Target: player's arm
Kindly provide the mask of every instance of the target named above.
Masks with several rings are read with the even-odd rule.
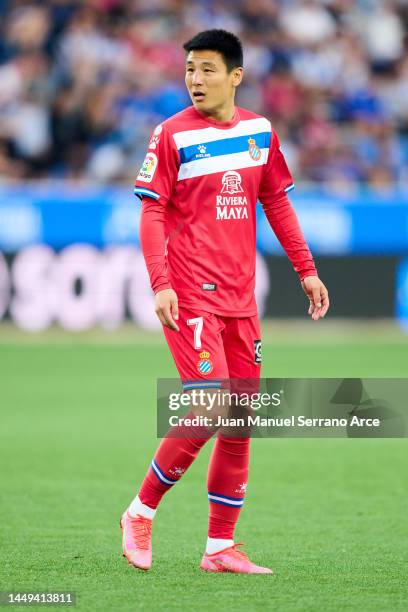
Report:
[[[140,227],[140,240],[142,250],[150,280],[151,286],[155,294],[155,311],[161,323],[170,329],[180,331],[176,321],[178,318],[178,302],[176,293],[172,288],[167,274],[167,270],[165,254],[166,240],[165,231],[165,206],[147,197],[143,197]]]
[[[279,141],[276,134],[272,131],[272,138],[268,160],[260,190],[260,198],[263,209],[270,225],[291,262],[294,269],[298,274],[304,291],[309,299],[309,308],[308,313],[314,321],[325,316],[329,307],[329,298],[327,289],[318,276],[312,255],[301,230],[296,214],[288,198],[287,193],[293,186],[293,181],[279,146]]]
[[[155,294],[155,311],[161,323],[172,330],[180,331],[176,321],[178,317],[178,302],[176,293],[172,288],[167,274],[165,220],[166,208],[176,184],[179,164],[179,156],[171,135],[163,126],[159,124],[154,131],[151,138],[146,156],[135,183],[135,193],[142,201],[142,206],[140,232],[141,247],[146,264],[152,288]]]
[[[312,255],[302,233],[296,214],[286,194],[284,193],[267,203],[262,203],[263,209],[271,227],[285,251],[294,269],[298,273],[302,287],[310,301],[308,313],[314,321],[324,317],[329,307],[329,301],[328,292],[323,282],[319,279]]]

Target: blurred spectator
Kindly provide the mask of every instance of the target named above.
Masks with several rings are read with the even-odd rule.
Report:
[[[279,20],[281,26],[293,40],[301,46],[317,44],[327,40],[334,36],[336,29],[336,24],[334,19],[327,9],[324,4],[315,0],[301,0],[297,2],[282,3],[282,9]]]
[[[372,66],[373,70],[378,71],[388,70],[394,67],[396,63],[401,58],[404,51],[404,32],[403,25],[400,18],[396,12],[396,8],[394,3],[388,1],[377,3],[374,10],[367,15],[362,28],[368,56]]]
[[[181,44],[199,30],[217,27],[232,30],[242,38],[245,51],[245,80],[238,92],[237,102],[271,118],[297,180],[324,182],[334,187],[349,190],[365,184],[384,189],[407,179],[408,143],[408,58],[407,47],[408,3],[402,0],[151,0],[147,3],[141,0],[2,0],[0,4],[0,179],[60,177],[106,181],[132,180],[144,155],[149,134],[156,124],[190,104],[183,82],[184,56]]]

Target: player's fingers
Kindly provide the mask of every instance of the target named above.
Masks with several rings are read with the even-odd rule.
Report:
[[[315,309],[315,310],[312,316],[313,320],[319,320],[320,318],[324,318],[324,317],[326,314],[329,307],[329,305],[328,303],[319,308]]]
[[[312,293],[312,299],[315,310],[317,307],[317,309],[321,308],[322,305],[321,300],[321,296],[320,287],[314,287]]]
[[[165,325],[170,329],[172,330],[179,331],[179,327],[178,326],[174,320],[170,309],[170,305],[163,309],[163,316],[165,321]]]
[[[171,304],[171,309],[172,315],[174,320],[178,320],[179,316],[178,305],[178,300],[176,299],[174,299]]]
[[[156,310],[156,315],[158,316],[159,320],[162,325],[167,326],[166,322],[161,309],[157,309],[159,310]]]
[[[328,308],[329,307],[325,308],[327,307],[322,307],[322,309],[320,311],[320,317],[323,318],[324,318],[327,312]]]
[[[169,327],[166,316],[165,311],[166,310],[165,306],[158,306],[155,311],[162,325]]]
[[[324,317],[328,310],[330,305],[330,303],[327,290],[325,290],[323,294],[322,301],[322,303],[321,316]]]
[[[324,316],[322,307],[318,309],[316,309],[312,316],[312,319],[316,321],[323,317]]]
[[[319,307],[315,307],[312,317],[312,319],[316,321],[323,317],[323,307],[317,308]]]
[[[316,315],[319,310],[319,308],[316,304],[313,298],[313,294],[311,292],[310,300],[310,304],[308,312],[308,313],[314,321],[316,316]]]
[[[320,307],[318,306],[313,302],[312,314],[311,315],[312,320],[317,321],[320,317],[321,309],[321,305]]]

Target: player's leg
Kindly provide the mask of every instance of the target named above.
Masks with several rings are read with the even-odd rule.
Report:
[[[150,542],[151,522],[163,495],[174,486],[192,463],[200,450],[212,435],[213,431],[201,426],[179,425],[163,437],[140,488],[138,494],[122,517],[122,524],[128,537],[127,543],[124,536],[124,554],[133,565],[147,570],[151,563],[151,547]],[[178,321],[180,332],[171,331],[164,327],[165,336],[180,375],[185,390],[198,389],[216,389],[221,387],[221,380],[228,378],[228,372],[222,339],[224,325],[215,314],[193,311],[180,307]],[[190,412],[185,418],[195,416]]]
[[[245,554],[237,550],[234,541],[234,532],[243,504],[248,481],[250,443],[249,432],[241,431],[239,436],[233,436],[225,429],[221,429],[217,436],[208,470],[209,524],[206,553],[203,558],[201,568],[210,571],[230,571],[242,573],[271,573],[270,569],[257,566],[249,561]],[[253,393],[258,391],[260,372],[260,330],[258,316],[244,319],[227,319],[223,337],[224,347],[228,365],[231,383],[231,392],[240,392]]]

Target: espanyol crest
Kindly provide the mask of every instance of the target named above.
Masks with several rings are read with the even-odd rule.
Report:
[[[207,375],[211,373],[213,369],[213,365],[211,360],[210,359],[210,353],[206,351],[202,351],[200,354],[200,360],[197,364],[197,368],[198,372],[204,375]]]
[[[249,138],[248,141],[249,147],[248,151],[250,156],[254,161],[258,161],[260,159],[261,155],[261,150],[256,144],[256,140],[253,138]]]

